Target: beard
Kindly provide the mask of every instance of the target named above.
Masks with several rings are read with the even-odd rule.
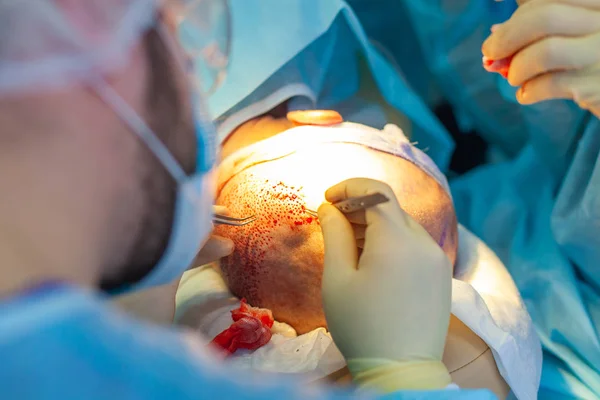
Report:
[[[137,283],[149,274],[159,261],[168,246],[173,222],[178,188],[177,183],[162,164],[143,142],[139,141],[140,148],[136,162],[138,181],[133,185],[139,192],[134,197],[140,200],[132,204],[125,204],[124,207],[137,207],[135,213],[138,217],[124,234],[135,234],[135,239],[127,241],[132,244],[124,252],[125,256],[114,264],[103,269],[106,273],[101,277],[100,289],[111,292]],[[188,175],[195,170],[197,144],[190,105],[182,100],[184,82],[178,82],[177,78],[185,76],[173,65],[171,53],[156,30],[150,30],[144,40],[146,46],[149,70],[146,98],[146,110],[145,120],[150,128],[176,159]]]

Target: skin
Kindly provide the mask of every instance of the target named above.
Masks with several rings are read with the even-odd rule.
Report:
[[[0,97],[0,186],[4,189],[0,209],[0,296],[9,296],[46,281],[59,281],[92,288],[108,288],[137,281],[150,270],[162,254],[169,236],[173,212],[175,184],[162,166],[113,111],[90,88],[76,83],[58,90]],[[101,75],[103,79],[144,119],[171,151],[186,171],[193,171],[195,164],[195,140],[183,71],[174,62],[169,50],[154,31],[149,31],[131,50],[124,66]],[[66,14],[75,19],[88,16],[84,5],[73,3]],[[76,26],[87,26],[81,21],[74,21]]]
[[[173,321],[175,310],[175,296],[181,279],[177,279],[169,284],[121,296],[115,299],[115,304],[130,314],[140,319],[160,325],[170,325]],[[201,250],[193,264],[195,266],[206,265],[231,254],[233,250],[233,243],[228,239],[212,235]],[[226,211],[222,210],[219,212],[223,213]]]
[[[600,117],[600,108],[598,78],[600,71],[600,59],[596,50],[600,41],[600,6],[596,0],[521,0],[520,6],[508,20],[494,27],[491,34],[482,45],[483,55],[492,60],[510,60],[510,68],[506,69],[506,77],[509,84],[518,88],[516,98],[522,104],[534,104],[542,101],[556,99],[570,99],[581,107]]]
[[[457,238],[457,224],[451,200],[438,183],[413,164],[403,159],[355,145],[341,144],[330,144],[328,148],[311,149],[312,155],[295,155],[251,167],[233,177],[222,189],[218,196],[217,202],[226,206],[233,216],[256,215],[258,219],[252,224],[243,228],[219,226],[215,229],[218,234],[230,238],[235,244],[233,255],[221,261],[221,271],[231,291],[238,297],[245,297],[251,305],[272,309],[276,319],[291,325],[301,334],[326,325],[321,300],[321,280],[323,268],[323,242],[319,221],[304,212],[307,193],[332,186],[344,179],[355,177],[357,160],[380,166],[371,170],[362,168],[362,177],[377,179],[389,183],[404,210],[425,227],[438,243],[443,242],[443,248],[453,264],[456,258]],[[278,129],[288,126],[286,122],[268,117],[263,120],[253,121],[237,130],[224,146],[227,153],[251,143],[257,125],[264,126],[255,137],[257,141],[278,133]],[[347,152],[348,156],[336,158],[336,169],[348,174],[321,178],[317,184],[310,173],[291,176],[286,171],[302,170],[308,158],[316,170],[329,168],[329,160],[313,155],[320,150],[323,154]]]

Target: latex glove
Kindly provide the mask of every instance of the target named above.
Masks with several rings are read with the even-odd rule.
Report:
[[[198,254],[192,266],[192,268],[215,262],[229,255],[233,252],[234,248],[233,242],[229,239],[218,235],[211,235]]]
[[[355,384],[388,392],[404,389],[440,389],[451,383],[450,375],[441,361],[450,317],[451,297],[451,263],[442,250],[425,230],[401,209],[391,188],[386,184],[368,179],[351,179],[329,189],[326,193],[327,202],[335,202],[380,191],[392,200],[364,211],[345,216],[333,206],[325,204],[319,208],[319,218],[323,233],[325,249],[323,284],[323,303],[328,327],[336,344],[346,359]],[[362,254],[358,257],[357,239],[365,233]]]
[[[508,21],[496,26],[490,36],[483,44],[482,51],[489,64],[496,60],[511,59],[507,74],[508,81],[512,86],[521,86],[517,93],[517,100],[522,104],[531,104],[550,99],[572,99],[581,107],[589,110],[600,118],[600,28],[600,3],[596,0],[531,0],[519,2],[521,5]]]

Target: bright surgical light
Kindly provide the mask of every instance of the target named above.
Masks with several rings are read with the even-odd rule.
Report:
[[[358,145],[335,143],[337,144],[318,144],[311,148],[298,151],[286,159],[286,163],[281,166],[281,178],[284,182],[288,181],[302,183],[307,208],[315,210],[325,201],[325,193],[327,189],[336,184],[348,179],[360,177],[383,177],[385,173],[384,167],[374,153],[365,151],[363,147]],[[348,162],[348,160],[355,160],[355,162]]]
[[[220,185],[224,184],[229,178],[242,171],[250,168],[254,176],[267,178],[273,181],[280,181],[290,187],[301,188],[301,194],[308,208],[317,209],[325,200],[325,193],[328,188],[342,181],[353,178],[366,178],[383,179],[387,176],[383,160],[372,152],[365,151],[364,147],[356,144],[336,143],[328,143],[320,141],[318,136],[282,135],[259,142],[224,160],[220,168]]]

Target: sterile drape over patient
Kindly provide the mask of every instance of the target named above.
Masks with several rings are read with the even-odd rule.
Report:
[[[475,126],[506,161],[482,168],[453,182],[451,186],[459,220],[488,244],[501,258],[514,278],[531,313],[546,353],[540,396],[560,395],[587,398],[600,395],[600,347],[596,315],[599,309],[597,264],[600,259],[596,221],[599,183],[595,171],[600,150],[598,122],[570,102],[553,101],[525,108],[515,103],[513,90],[498,76],[487,74],[481,67],[480,47],[491,25],[506,18],[514,5],[480,1],[421,1],[417,2],[319,1],[302,0],[286,2],[232,1],[234,27],[239,34],[234,42],[230,78],[209,103],[213,110],[220,117],[222,138],[242,122],[267,111],[287,99],[289,108],[335,108],[347,119],[382,128],[396,109],[411,121],[403,129],[445,172],[453,146],[449,135],[411,88],[431,102],[442,96],[451,103],[464,130]],[[361,63],[366,64],[381,97],[374,100],[363,92],[364,71]],[[261,48],[261,57],[256,57],[256,45]],[[242,17],[253,14],[252,23]]]
[[[271,310],[276,320],[292,326],[280,336],[275,335],[266,347],[250,355],[234,354],[236,364],[263,371],[285,373],[306,373],[320,377],[327,376],[345,365],[326,332],[321,297],[321,278],[323,271],[323,239],[317,222],[305,209],[323,201],[323,191],[336,181],[354,177],[364,177],[381,180],[389,184],[402,208],[426,229],[454,264],[457,259],[457,246],[462,247],[455,269],[452,311],[468,328],[458,321],[451,322],[447,341],[445,362],[453,378],[465,387],[488,388],[503,396],[503,378],[520,399],[534,398],[541,368],[541,349],[533,328],[514,285],[503,265],[474,237],[463,229],[459,244],[456,220],[446,179],[427,156],[412,145],[398,127],[388,124],[382,131],[355,123],[343,123],[330,126],[299,126],[287,130],[266,139],[258,123],[235,131],[228,142],[236,142],[240,135],[255,143],[242,145],[219,164],[218,199],[235,214],[252,214],[258,216],[255,225],[242,228],[219,227],[218,232],[234,241],[236,246],[233,255],[221,261],[222,279],[205,269],[188,273],[183,277],[178,294],[177,321],[198,330],[210,339],[226,326],[231,305],[229,291],[253,305]],[[479,346],[477,336],[484,339],[493,353],[474,353],[472,359],[459,360]],[[462,375],[460,371],[468,362],[488,357],[485,366]],[[289,330],[302,336],[288,340]],[[468,340],[460,332],[473,330]],[[387,327],[370,327],[371,334]],[[281,327],[276,326],[273,332],[281,333]],[[456,344],[464,340],[469,344]]]

